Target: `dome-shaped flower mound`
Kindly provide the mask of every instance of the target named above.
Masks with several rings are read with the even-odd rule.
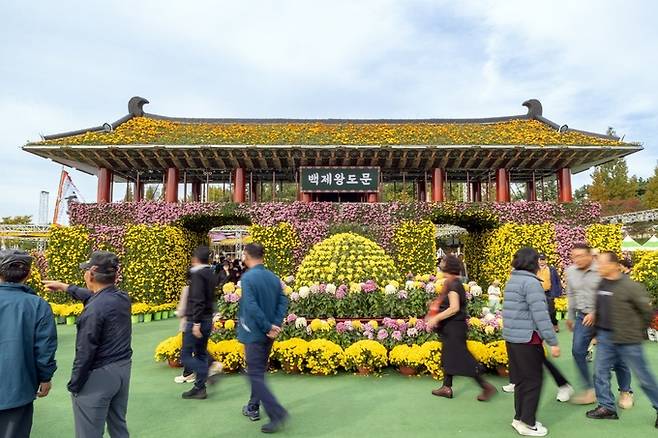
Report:
[[[315,245],[304,259],[297,273],[297,283],[298,287],[319,283],[339,282],[344,283],[359,283],[372,280],[379,285],[385,285],[399,277],[392,258],[385,254],[384,249],[372,241],[362,236],[352,233],[339,233]]]

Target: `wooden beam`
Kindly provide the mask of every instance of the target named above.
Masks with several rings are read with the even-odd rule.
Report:
[[[178,157],[175,154],[173,150],[169,149],[167,149],[168,152],[171,159],[179,170],[181,170],[185,169],[185,167]]]
[[[556,157],[551,161],[549,166],[551,169],[555,167],[556,165],[560,160],[564,154],[564,151],[560,151]]]
[[[333,149],[331,151],[329,163],[330,166],[335,166],[336,164],[336,151],[337,150]]]
[[[406,167],[408,159],[408,151],[406,150],[404,150],[403,155],[400,161],[399,168],[402,169],[406,169]]]
[[[233,169],[237,169],[237,168],[241,167],[239,162],[237,159],[233,150],[228,150],[228,151],[227,155]]]
[[[194,169],[197,167],[196,164],[189,154],[189,151],[185,150],[183,152],[187,166],[188,169]]]
[[[272,152],[272,159],[275,169],[280,171],[281,169],[282,171],[282,165],[280,160],[278,156],[278,149],[273,149]]]
[[[137,162],[131,155],[128,150],[123,149],[121,150],[124,156],[130,164],[136,171],[139,170],[143,169],[143,166],[140,166]]]
[[[163,149],[154,149],[153,152],[154,156],[156,160],[160,165],[163,169],[167,169],[171,167],[162,157],[160,153]]]
[[[522,152],[521,150],[517,151],[513,158],[510,159],[508,166],[509,168],[513,168],[518,167],[514,165],[515,162],[517,162]],[[519,167],[521,166],[517,166]]]
[[[255,167],[250,157],[247,149],[243,149],[243,155],[246,167],[246,170],[250,170],[250,171],[255,169]]]
[[[224,157],[222,157],[217,149],[213,149],[213,155],[220,169],[227,169],[228,167],[225,160],[224,161]]]
[[[434,166],[441,169],[445,169],[448,162],[450,158],[451,152],[450,150],[447,150],[444,157],[442,158],[440,163],[439,166]]]
[[[495,160],[493,165],[491,166],[492,170],[496,171],[500,166],[507,158],[507,154],[506,152],[502,152],[499,157]]]
[[[421,150],[416,150],[415,152],[416,154],[414,159],[412,163],[412,168],[415,170],[420,168],[422,160],[425,155],[425,149]]]
[[[429,159],[426,160],[424,168],[426,171],[434,168],[434,163],[436,159],[437,155],[437,149],[433,148],[430,155]]]
[[[529,163],[533,162],[532,161],[535,156],[535,152],[534,150],[529,152],[527,156],[521,161],[517,167],[520,169],[525,169]]]
[[[209,170],[213,168],[212,167],[205,155],[206,150],[202,149],[197,149],[196,152],[197,150],[198,157],[204,167],[205,170]]]
[[[393,150],[391,149],[389,149],[387,158],[386,159],[385,163],[385,167],[389,169],[392,167],[393,159]]]
[[[116,170],[109,162],[96,151],[93,151],[93,154],[99,162],[103,164],[103,166],[97,166],[100,167],[105,167],[111,170]]]
[[[142,160],[149,168],[150,169],[152,169],[156,167],[152,161],[151,160],[151,159],[146,156],[143,150],[138,150],[138,154],[139,154]]]
[[[267,161],[264,157],[262,151],[259,150],[258,153],[258,160],[260,165],[262,169],[268,169],[269,167]]]
[[[362,150],[360,150],[358,159],[357,160],[357,166],[363,166],[365,161],[364,151]]]
[[[466,151],[462,150],[459,155],[459,156],[456,161],[454,166],[452,166],[456,169],[460,169],[463,161],[463,157],[464,157]]]
[[[473,154],[472,157],[468,159],[468,160],[465,165],[466,170],[470,170],[479,157],[479,155],[480,149],[474,149],[472,150]]]

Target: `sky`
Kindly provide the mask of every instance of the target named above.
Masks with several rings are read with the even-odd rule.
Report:
[[[50,210],[53,211],[61,166],[19,150],[22,145],[43,135],[110,123],[126,114],[128,98],[137,95],[149,99],[145,111],[178,117],[418,118],[485,117],[526,113],[520,103],[533,97],[542,101],[545,117],[574,128],[604,133],[609,125],[626,141],[640,141],[646,150],[628,158],[630,172],[639,176],[650,177],[658,161],[658,2],[652,1],[423,1],[417,0],[241,1],[38,1],[2,0],[0,8],[0,216],[30,214],[37,218],[40,191],[50,191]],[[73,170],[71,176],[87,202],[95,201],[96,178]],[[575,187],[589,182],[589,172],[574,175]]]

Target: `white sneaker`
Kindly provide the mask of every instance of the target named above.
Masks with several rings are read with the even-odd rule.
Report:
[[[174,377],[174,382],[178,384],[189,383],[194,383],[196,379],[196,377],[195,373],[193,373],[186,376],[182,375]]]
[[[212,376],[219,374],[223,371],[223,365],[219,362],[213,362],[209,368],[209,374],[208,372],[209,377]]]
[[[502,387],[503,392],[508,393],[514,393],[515,389],[515,384],[509,383],[511,384],[506,385]],[[517,421],[519,420],[514,420]]]
[[[560,402],[568,402],[575,393],[575,392],[572,386],[568,384],[558,387],[558,391],[556,399]]]
[[[533,436],[542,437],[548,435],[548,429],[538,422],[536,422],[535,426],[531,427],[520,421],[515,420],[512,424],[514,428],[520,435],[525,436]]]

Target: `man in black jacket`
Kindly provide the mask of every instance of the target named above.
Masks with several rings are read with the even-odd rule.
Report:
[[[192,260],[192,267],[190,271],[190,282],[186,312],[187,322],[183,334],[183,344],[181,352],[181,358],[184,366],[196,374],[194,388],[182,394],[183,399],[207,399],[206,386],[209,371],[207,346],[212,327],[212,319],[215,308],[215,289],[217,285],[217,277],[209,263],[210,251],[208,247],[202,246],[195,250]]]
[[[77,322],[76,351],[71,378],[68,388],[72,395],[76,434],[77,438],[102,438],[106,423],[111,438],[120,438],[129,437],[126,419],[132,356],[131,341],[131,304],[128,295],[116,288],[115,283],[119,265],[118,257],[111,252],[97,251],[92,254],[89,261],[80,265],[84,272],[84,277],[87,289],[55,281],[45,281],[44,284],[51,290],[67,291],[72,297],[84,303],[84,309]]]

